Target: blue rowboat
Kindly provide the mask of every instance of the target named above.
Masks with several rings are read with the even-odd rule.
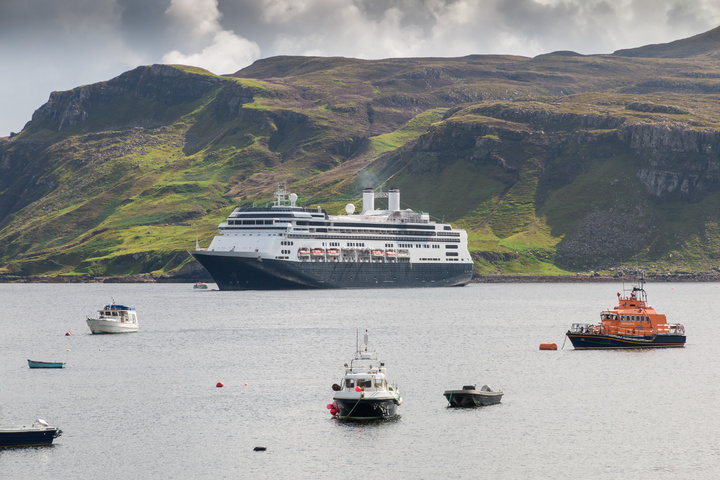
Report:
[[[61,362],[47,362],[35,361],[28,359],[28,364],[30,368],[64,368],[65,363]]]

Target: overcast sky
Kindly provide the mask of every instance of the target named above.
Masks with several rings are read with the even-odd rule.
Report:
[[[472,54],[513,54],[531,56],[558,50],[571,50],[585,54],[610,53],[618,49],[672,41],[707,31],[720,25],[720,1],[716,0],[0,0],[0,136],[20,131],[36,109],[48,100],[50,92],[107,80],[137,66],[158,63],[180,63],[200,66],[218,74],[232,73],[261,58],[279,55],[316,55],[367,58],[443,56],[451,57]]]

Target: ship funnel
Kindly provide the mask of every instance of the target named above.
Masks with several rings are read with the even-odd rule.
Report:
[[[400,210],[400,192],[398,188],[394,188],[389,190],[388,195],[389,200],[388,201],[388,210],[391,212]]]
[[[363,213],[369,212],[374,210],[374,190],[371,188],[365,188],[363,191]]]

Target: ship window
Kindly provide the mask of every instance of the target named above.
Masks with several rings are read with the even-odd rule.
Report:
[[[375,387],[378,388],[383,388],[384,386],[384,379],[381,379],[379,378],[375,380]]]
[[[351,379],[346,379],[345,383],[345,387],[348,388],[353,388],[354,386],[354,381]]]
[[[372,380],[370,379],[360,379],[357,381],[357,385],[361,387],[372,387]]]
[[[625,321],[625,317],[626,316],[622,315],[620,317],[621,322],[624,322]]]
[[[631,321],[635,322],[633,321],[635,321],[635,317],[633,314],[631,317]]]

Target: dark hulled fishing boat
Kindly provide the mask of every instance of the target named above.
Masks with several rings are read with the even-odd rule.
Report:
[[[331,406],[331,413],[341,420],[370,420],[389,419],[397,416],[397,408],[403,401],[396,385],[390,385],[387,380],[385,364],[379,361],[376,353],[368,350],[368,336],[367,329],[364,338],[364,350],[356,345],[356,354],[349,364],[345,363],[345,373],[340,385],[332,385],[335,392]]]

